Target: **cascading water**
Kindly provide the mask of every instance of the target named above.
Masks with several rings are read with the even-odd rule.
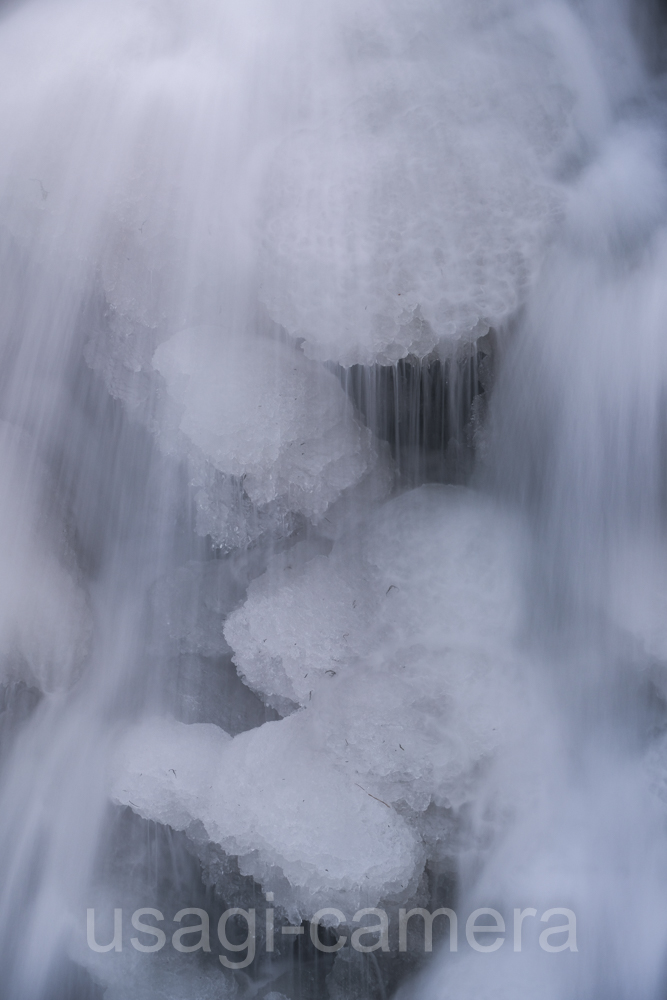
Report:
[[[240,997],[286,1000],[659,998],[667,987],[667,531],[667,337],[667,177],[661,5],[620,0],[335,0],[321,8],[299,1],[18,0],[0,11],[0,259],[2,266],[0,401],[0,993],[2,1000],[187,1000]]]

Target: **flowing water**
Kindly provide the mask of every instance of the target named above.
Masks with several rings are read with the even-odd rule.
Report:
[[[190,1000],[247,996],[275,1000],[374,1000],[395,995],[426,1000],[659,1000],[667,989],[667,175],[664,9],[648,0],[333,0],[319,7],[297,0],[18,0],[0,5],[0,461],[0,998],[8,1000]],[[418,916],[401,944],[398,908],[452,909],[458,916],[458,949],[440,916],[431,955]],[[389,934],[352,938],[362,908],[388,913]],[[225,940],[216,921],[234,906],[243,913]],[[163,937],[140,930],[135,911],[144,908]],[[192,921],[209,914],[210,943]]]

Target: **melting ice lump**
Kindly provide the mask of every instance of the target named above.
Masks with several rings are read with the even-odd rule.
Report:
[[[226,632],[243,675],[268,702],[301,711],[232,738],[214,726],[148,720],[127,734],[114,766],[113,797],[143,816],[187,832],[194,841],[213,844],[239,859],[240,870],[275,891],[279,903],[306,915],[321,905],[338,905],[346,912],[360,901],[407,897],[415,890],[425,855],[417,814],[432,804],[455,809],[471,797],[478,768],[511,740],[518,720],[531,714],[513,641],[520,622],[516,526],[484,499],[467,490],[436,486],[417,489],[385,505],[373,516],[363,536],[337,542],[328,557],[297,545],[251,586],[246,604],[229,617]]]
[[[367,3],[359,10],[341,3],[331,37],[330,72],[320,74],[301,126],[280,145],[266,199],[260,293],[273,317],[305,342],[306,354],[350,364],[394,361],[410,353],[424,357],[442,338],[475,337],[506,319],[521,303],[558,210],[559,197],[548,179],[548,158],[567,132],[565,108],[571,99],[559,77],[556,41],[533,3],[489,3],[483,16],[476,4],[419,2]]]
[[[461,647],[504,648],[517,630],[520,601],[516,551],[516,527],[480,496],[458,487],[424,486],[385,505],[365,526],[364,536],[339,540],[329,557],[320,555],[301,563],[299,547],[275,560],[268,572],[250,584],[247,602],[227,619],[224,635],[235,651],[235,661],[248,683],[270,700],[275,686],[278,693],[306,705],[313,679],[376,648],[381,636],[392,636],[386,645],[427,642],[435,648]]]
[[[130,806],[142,816],[188,832],[195,841],[217,843],[227,854],[238,857],[240,870],[276,892],[280,903],[295,913],[310,914],[320,906],[338,906],[347,910],[392,893],[401,897],[413,890],[423,862],[421,846],[414,832],[396,812],[367,793],[334,765],[325,752],[312,746],[304,719],[299,715],[240,734],[233,739],[215,726],[203,724],[186,725],[167,720],[148,721],[129,732],[116,757],[112,795],[116,802]]]
[[[300,565],[300,546],[274,561],[270,570],[250,585],[247,603],[229,616],[225,626],[225,637],[234,650],[234,661],[246,683],[259,693],[266,702],[279,710],[289,711],[309,703],[314,688],[322,678],[335,675],[350,658],[371,651],[367,625],[378,608],[376,595],[362,587],[361,568],[355,562],[349,567],[336,558],[320,554]]]
[[[0,178],[7,182],[6,219],[17,240],[57,259],[66,256],[75,282],[95,280],[115,328],[100,335],[113,380],[141,370],[156,330],[170,330],[230,314],[237,293],[263,301],[273,317],[295,337],[304,336],[308,355],[352,363],[428,354],[442,337],[473,336],[512,313],[522,301],[553,221],[559,196],[548,180],[549,158],[567,133],[572,89],[544,10],[565,6],[519,0],[334,2],[315,12],[304,1],[251,0],[239,7],[200,0],[167,8],[125,0],[108,9],[76,1],[63,10],[28,4],[5,22],[7,73],[2,90],[15,95],[0,108],[1,124],[14,138],[11,158],[0,156]],[[50,46],[26,47],[26,38],[50,37]],[[71,173],[73,156],[83,170]]]
[[[280,710],[305,706],[312,744],[327,750],[343,770],[368,778],[372,792],[390,802],[405,800],[415,809],[424,809],[432,799],[443,805],[458,805],[468,794],[470,777],[476,765],[500,746],[528,694],[520,678],[520,660],[513,643],[520,624],[520,551],[516,525],[481,497],[461,488],[427,486],[387,503],[369,522],[363,537],[338,541],[328,557],[320,555],[300,564],[298,549],[274,562],[274,568],[250,585],[247,602],[228,618],[224,631],[241,675],[267,702]]]
[[[216,327],[198,327],[176,334],[156,350],[152,364],[165,380],[169,395],[178,409],[178,430],[222,473],[243,479],[243,490],[257,506],[285,497],[288,507],[316,521],[322,517],[329,505],[367,473],[377,458],[370,431],[355,419],[349,401],[335,377],[294,349],[276,342],[255,338],[233,338]]]

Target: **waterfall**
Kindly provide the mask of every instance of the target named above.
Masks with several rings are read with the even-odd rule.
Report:
[[[16,0],[0,7],[0,554],[0,998],[8,1000],[386,1000],[659,999],[665,991],[667,922],[667,293],[667,190],[663,7],[655,0],[333,0],[320,8],[301,1]]]

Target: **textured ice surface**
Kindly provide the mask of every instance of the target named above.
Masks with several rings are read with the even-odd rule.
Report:
[[[423,357],[447,339],[472,338],[516,313],[528,291],[558,210],[559,192],[548,177],[567,178],[596,153],[595,128],[578,147],[570,116],[579,70],[590,110],[601,91],[573,28],[578,10],[601,6],[538,0],[335,0],[323,6],[298,0],[49,2],[3,4],[0,79],[0,209],[10,240],[30,264],[16,311],[16,351],[30,377],[16,387],[40,395],[33,364],[47,340],[61,358],[79,359],[79,337],[89,336],[88,361],[123,402],[181,459],[194,488],[198,527],[223,548],[258,540],[266,524],[320,521],[364,481],[375,460],[367,434],[351,416],[341,391],[315,362],[392,361],[411,352]],[[453,812],[473,798],[475,783],[530,712],[513,643],[519,622],[513,527],[496,510],[471,494],[426,489],[396,501],[347,538],[334,526],[335,549],[274,562],[227,628],[241,672],[259,695],[293,714],[232,738],[214,726],[145,721],[129,734],[119,754],[116,800],[227,853],[294,911],[339,902],[343,909],[413,892],[427,849],[427,809]],[[33,904],[40,912],[34,965],[45,974],[62,930],[41,905],[43,886],[64,886],[68,870],[82,877],[95,840],[96,746],[103,747],[110,706],[137,706],[145,673],[140,655],[109,657],[108,634],[125,639],[113,600],[100,607],[100,669],[73,716],[55,714],[54,765],[36,785],[25,781],[27,755],[18,754],[8,787],[25,787],[27,797],[7,794],[8,914]],[[12,486],[0,488],[5,606],[0,635],[15,671],[49,691],[71,680],[84,647],[83,603],[56,539]],[[576,352],[538,326],[572,370],[555,385],[577,433],[560,436],[571,456],[593,427],[580,385],[633,385],[632,366],[606,380],[599,375],[610,331],[594,295],[595,339],[581,322],[563,325],[577,337]],[[148,530],[146,567],[140,570],[119,548],[131,502],[121,509],[96,572],[141,608],[139,585],[186,535]],[[213,598],[192,630],[174,613],[168,638],[183,656],[219,656],[224,650],[216,625],[229,606]],[[605,877],[645,853],[616,834],[618,823],[643,814],[609,794],[610,808],[590,843],[618,843],[621,863],[592,865]],[[590,227],[582,210],[582,228],[570,236],[602,249],[601,235],[636,249],[628,227]],[[558,487],[584,498],[595,461],[569,475],[541,455]],[[632,168],[617,190],[633,219],[632,187],[654,214],[651,189]],[[293,347],[253,340],[261,302]],[[593,430],[590,457],[608,451],[627,481],[648,482],[618,460],[617,444]],[[100,467],[135,450],[131,434],[101,448]],[[654,651],[662,642],[659,625],[637,618],[629,626]],[[578,574],[586,559],[569,536],[563,550]],[[545,381],[526,379],[532,403],[541,402]],[[63,399],[68,410],[77,372],[73,361]],[[124,991],[140,996],[145,984],[136,980]],[[573,289],[576,266],[558,288]],[[193,981],[190,995],[209,990]]]
[[[544,161],[562,135],[567,98],[559,86],[554,40],[533,3],[488,3],[484,8],[457,0],[444,4],[416,2],[341,4],[335,14],[327,70],[319,76],[301,128],[283,142],[275,159],[275,175],[268,190],[260,292],[272,315],[295,335],[305,337],[305,352],[347,364],[392,361],[411,353],[424,357],[441,338],[474,337],[511,315],[524,297],[559,200],[547,182]]]
[[[515,526],[475,494],[459,488],[430,486],[413,491],[385,505],[367,524],[363,537],[337,541],[330,556],[319,556],[300,565],[298,549],[277,561],[274,568],[250,585],[247,602],[229,617],[224,630],[242,677],[270,704],[283,709],[290,703],[306,707],[314,743],[333,754],[341,767],[371,780],[371,790],[387,801],[406,800],[413,808],[424,809],[431,799],[441,805],[458,805],[467,793],[467,780],[477,763],[490,756],[504,737],[503,722],[512,715],[517,680],[513,642],[519,627],[520,577]]]
[[[189,725],[163,720],[148,722],[128,734],[117,757],[113,798],[144,816],[188,833],[196,840],[213,842],[238,859],[240,870],[278,893],[281,905],[307,913],[327,904],[354,910],[366,899],[376,900],[385,894],[404,895],[419,875],[423,852],[415,835],[397,813],[368,794],[337,768],[324,751],[312,745],[306,717],[297,715],[230,738],[214,725]]]
[[[33,443],[29,437],[10,425],[0,421],[0,551],[2,555],[0,578],[0,680],[20,679],[47,692],[67,686],[74,680],[88,650],[91,630],[87,602],[72,573],[62,562],[68,551],[62,537],[62,528],[45,516],[40,506],[40,498],[46,485],[45,473],[30,455]]]
[[[467,336],[507,317],[522,302],[549,232],[558,198],[548,179],[552,156],[569,136],[569,111],[576,89],[560,51],[568,42],[546,5],[530,0],[436,3],[432,0],[336,0],[316,15],[304,1],[249,0],[241,9],[204,0],[168,8],[122,0],[112,11],[75,1],[58,10],[32,5],[5,24],[6,54],[1,91],[0,120],[13,134],[12,157],[0,156],[0,176],[11,193],[2,202],[7,226],[23,246],[38,246],[44,261],[66,261],[68,282],[94,280],[106,308],[106,325],[93,333],[95,364],[115,390],[135,402],[147,393],[151,349],[176,329],[228,318],[258,299],[293,336],[306,338],[306,353],[350,363],[428,353],[441,338]],[[51,38],[39,51],[39,73],[34,72],[26,37]]]
[[[426,827],[415,818],[431,804],[455,810],[471,797],[478,770],[512,739],[515,722],[529,711],[514,643],[519,626],[520,569],[515,525],[483,498],[461,488],[432,486],[412,491],[381,507],[359,535],[337,541],[328,557],[301,544],[276,558],[266,574],[251,584],[246,603],[228,618],[225,633],[243,677],[270,704],[298,712],[232,739],[217,728],[154,720],[141,724],[127,736],[115,764],[113,797],[145,816],[184,831],[194,840],[212,842],[239,859],[240,869],[276,892],[277,901],[302,913],[322,905],[340,905],[343,910],[414,892],[425,856],[422,841]]]
[[[242,479],[244,492],[258,507],[285,496],[287,507],[317,521],[344,490],[358,483],[376,459],[370,432],[357,421],[344,391],[334,376],[293,348],[260,338],[230,339],[223,329],[203,327],[181,332],[158,347],[152,363],[165,380],[169,394],[179,410],[178,429],[220,472]]]
[[[362,536],[339,539],[329,557],[303,558],[298,546],[281,556],[264,575],[251,583],[247,602],[226,621],[225,634],[235,650],[238,667],[253,681],[252,664],[271,662],[275,674],[285,673],[300,688],[297,700],[303,703],[310,686],[301,684],[300,667],[310,662],[317,669],[345,659],[345,651],[357,656],[374,647],[388,628],[401,639],[419,637],[442,643],[490,647],[501,637],[504,646],[516,630],[519,601],[514,526],[478,495],[459,487],[426,486],[393,500],[368,519]]]

